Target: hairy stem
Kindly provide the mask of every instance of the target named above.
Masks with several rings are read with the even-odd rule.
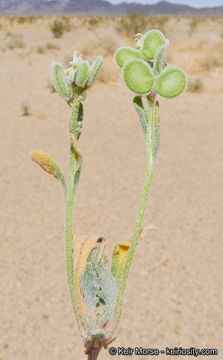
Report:
[[[73,209],[74,195],[77,184],[74,182],[76,166],[75,159],[75,155],[72,143],[70,139],[70,147],[69,170],[69,177],[67,194],[66,199],[66,264],[68,280],[69,288],[72,300],[73,307],[74,311],[78,324],[81,334],[83,334],[84,325],[79,311],[78,302],[77,296],[75,290],[75,282],[74,263],[73,259],[72,226],[72,219]],[[76,131],[77,126],[79,106],[78,99],[78,95],[76,95],[73,100],[71,105],[71,109],[72,113],[70,123],[70,129],[76,136]]]
[[[135,227],[133,234],[132,239],[125,264],[121,280],[117,300],[116,310],[115,308],[113,323],[112,330],[113,333],[117,329],[120,319],[122,307],[124,293],[126,285],[129,272],[135,251],[138,239],[141,231],[142,225],[143,220],[148,198],[154,166],[153,161],[153,135],[154,113],[154,96],[152,95],[147,97],[149,107],[147,123],[146,144],[147,165],[145,183],[144,188],[142,194],[140,205]]]

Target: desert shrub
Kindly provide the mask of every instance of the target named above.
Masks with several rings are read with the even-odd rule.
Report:
[[[90,17],[88,22],[89,24],[90,25],[94,27],[94,26],[98,25],[99,21],[99,18],[95,16],[93,17],[94,16]]]
[[[132,37],[135,34],[144,31],[147,26],[148,29],[148,17],[146,16],[139,15],[135,13],[132,13],[132,14],[125,16],[121,16],[120,19],[118,27],[118,29],[116,30],[124,32],[124,34],[129,35]]]
[[[55,38],[59,38],[63,35],[65,31],[69,31],[70,29],[70,18],[66,16],[61,16],[63,17],[55,18],[53,21],[50,25],[50,29],[53,34]]]
[[[199,78],[195,78],[197,79],[190,79],[189,82],[188,87],[188,91],[193,92],[200,92],[204,89],[204,85],[202,80]]]
[[[190,20],[189,27],[190,25],[190,31],[189,29],[190,37],[196,29],[198,25],[203,19],[202,17],[194,16],[192,16]]]
[[[133,37],[134,35],[135,34],[147,31],[149,29],[154,28],[158,28],[162,31],[164,31],[165,25],[168,20],[169,20],[168,16],[161,15],[159,16],[151,16],[133,13],[131,14],[126,16],[122,16],[116,19],[118,20],[117,30],[122,32],[126,35]]]
[[[38,45],[36,49],[37,53],[41,54],[45,54],[46,52],[46,48],[44,46],[40,45],[39,47]]]
[[[28,103],[27,102],[23,102],[21,106],[22,116],[29,116],[31,114],[30,111],[30,107]]]
[[[71,27],[70,21],[70,17],[68,16],[60,16],[60,17],[59,19],[63,22],[65,31],[68,32],[70,31]]]
[[[5,33],[5,37],[3,38],[8,39],[10,37],[11,37],[12,34],[11,31],[8,31]]]
[[[26,17],[21,15],[17,17],[17,21],[19,24],[23,24],[26,20]]]
[[[47,42],[46,45],[46,49],[49,50],[60,50],[60,48],[59,44],[56,44],[52,42]]]
[[[51,23],[50,27],[51,31],[53,34],[55,38],[59,38],[63,35],[65,31],[65,27],[63,22],[60,20],[56,19]]]
[[[9,39],[6,45],[6,47],[12,50],[13,49],[20,48],[24,48],[25,46],[25,44],[24,39],[22,34],[16,33],[11,33],[8,37]]]

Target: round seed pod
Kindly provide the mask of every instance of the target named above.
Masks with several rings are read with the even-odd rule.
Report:
[[[153,60],[156,52],[158,48],[162,45],[165,45],[166,40],[162,32],[158,30],[150,30],[144,35],[142,48],[141,52],[142,56],[146,58],[148,60]]]
[[[171,66],[169,66],[163,70],[160,74],[156,80],[155,89],[159,95],[165,98],[174,98],[178,96],[186,89],[187,85],[187,76],[183,70],[177,67]]]
[[[117,50],[115,54],[115,60],[118,66],[122,68],[127,61],[132,60],[137,58],[140,59],[141,57],[140,53],[139,51],[134,49],[130,47],[122,47],[118,49]]]
[[[139,95],[143,95],[147,94],[152,90],[154,82],[154,78],[152,70],[150,66],[145,61],[138,59],[134,59],[136,60],[131,60],[127,62],[123,69],[123,75],[124,81],[127,87],[134,93]]]

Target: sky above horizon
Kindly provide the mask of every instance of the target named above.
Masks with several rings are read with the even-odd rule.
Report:
[[[206,7],[223,6],[223,0],[166,0],[169,2],[177,4],[182,4],[195,7]],[[162,0],[106,0],[113,4],[118,4],[124,2],[129,3],[133,2],[141,4],[148,4],[146,5],[154,4]]]

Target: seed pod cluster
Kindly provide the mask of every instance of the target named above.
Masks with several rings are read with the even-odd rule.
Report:
[[[184,71],[178,67],[172,66],[166,64],[166,54],[169,42],[161,31],[157,30],[149,30],[140,40],[140,45],[135,49],[128,47],[122,47],[117,50],[115,54],[115,60],[118,66],[122,68],[122,73],[125,85],[135,94],[138,95],[149,95],[153,90],[162,97],[167,98],[174,98],[181,94],[186,89],[187,83],[187,77]]]

